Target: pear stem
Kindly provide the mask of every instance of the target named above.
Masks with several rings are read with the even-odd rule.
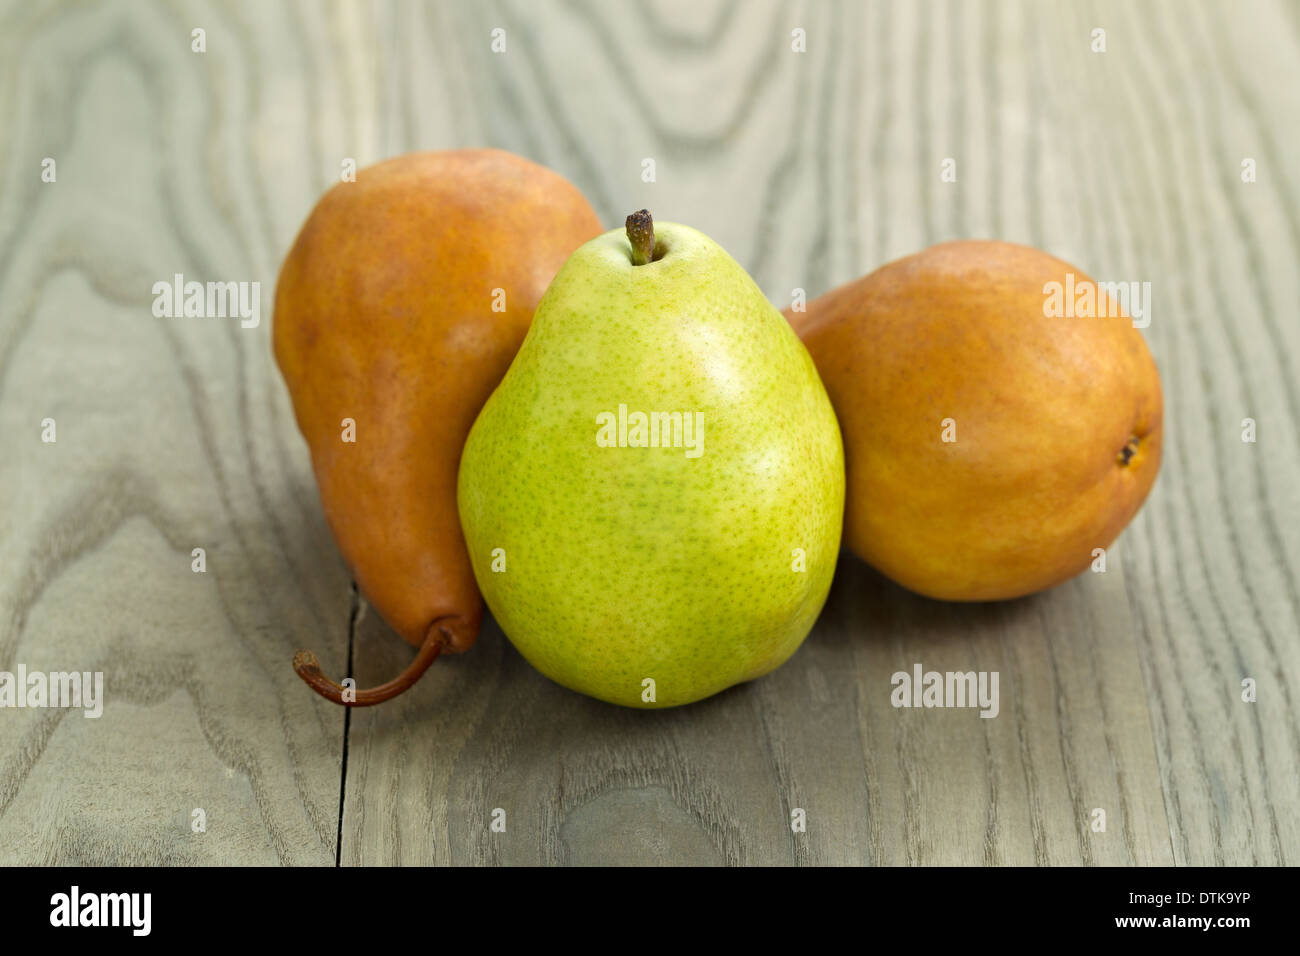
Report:
[[[626,233],[632,248],[632,264],[636,266],[645,265],[652,260],[655,243],[655,238],[652,217],[648,210],[643,209],[627,216],[625,224]]]
[[[416,682],[439,655],[452,636],[445,626],[436,622],[429,629],[417,655],[403,672],[391,680],[374,688],[363,690],[348,689],[324,676],[314,653],[308,650],[300,650],[294,657],[293,666],[298,675],[321,696],[337,704],[352,707],[372,706],[401,694]]]

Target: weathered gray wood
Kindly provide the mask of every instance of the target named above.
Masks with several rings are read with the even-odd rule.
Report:
[[[109,701],[100,721],[54,711],[0,711],[0,861],[390,863],[1298,863],[1295,785],[1300,776],[1300,534],[1300,323],[1298,136],[1300,18],[1286,2],[1140,4],[557,2],[489,4],[8,5],[0,18],[0,423],[10,454],[0,460],[0,669],[104,669]],[[578,184],[610,225],[640,205],[714,235],[782,306],[797,286],[813,295],[937,240],[991,235],[1044,247],[1100,278],[1152,282],[1151,342],[1166,393],[1165,464],[1150,501],[1109,555],[1109,569],[1020,602],[955,607],[910,596],[845,553],[827,609],[801,652],[770,677],[684,710],[633,713],[576,696],[533,672],[490,621],[473,653],[441,661],[401,700],[344,718],[301,686],[287,665],[296,646],[312,646],[333,675],[352,657],[361,684],[391,676],[412,653],[352,591],[321,516],[306,456],[268,348],[276,268],[303,217],[349,156],[364,164],[408,149],[500,145],[553,166]],[[263,324],[153,318],[150,285],[175,273],[263,283]],[[889,675],[919,662],[929,670],[999,670],[1002,714],[892,708]],[[190,548],[207,547],[208,573],[190,572]],[[58,158],[58,183],[40,183],[42,157]],[[190,832],[191,808],[208,809],[208,833]],[[190,53],[192,27],[208,30],[208,53]],[[58,444],[39,441],[44,417],[58,420]],[[490,52],[492,28],[507,30],[507,53]],[[1258,421],[1258,443],[1239,440],[1245,417]],[[807,810],[807,833],[790,832],[794,807]],[[807,31],[808,53],[790,51],[794,28]],[[1258,681],[1258,702],[1240,700],[1245,677]],[[1093,28],[1106,29],[1106,53],[1090,50]],[[506,811],[506,833],[489,831],[493,809]],[[958,161],[955,184],[939,178],[946,157]],[[1257,161],[1258,182],[1240,181],[1246,157]],[[1091,831],[1093,809],[1107,811],[1106,833]],[[640,180],[645,157],[656,160],[657,182]]]
[[[343,715],[302,691],[287,663],[298,643],[310,639],[334,666],[345,661],[350,586],[324,525],[307,462],[268,352],[269,306],[278,259],[316,191],[301,179],[308,153],[288,135],[293,155],[281,182],[256,148],[262,116],[241,77],[255,51],[239,45],[237,25],[218,9],[203,16],[211,41],[208,55],[190,53],[188,17],[171,8],[139,5],[14,5],[4,18],[0,126],[5,132],[0,224],[0,421],[7,451],[0,465],[0,669],[104,671],[106,701],[101,719],[55,710],[0,710],[0,862],[334,863],[336,856]],[[261,281],[266,312],[258,329],[241,329],[237,320],[154,318],[152,285],[179,272],[197,280]],[[41,161],[57,161],[57,182],[41,182]],[[206,549],[206,573],[191,571],[193,548]],[[42,419],[55,419],[57,442],[42,443]],[[206,812],[206,833],[190,828],[195,807]]]

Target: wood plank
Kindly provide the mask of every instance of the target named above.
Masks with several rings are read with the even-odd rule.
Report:
[[[188,18],[157,6],[68,4],[11,10],[4,35],[4,175],[0,206],[0,425],[10,452],[0,463],[0,669],[103,671],[106,701],[99,720],[57,709],[0,711],[0,863],[334,863],[336,855],[343,715],[303,691],[287,662],[306,634],[330,663],[341,665],[346,653],[349,585],[322,519],[303,447],[270,360],[266,336],[277,261],[314,193],[288,184],[271,189],[285,217],[278,231],[268,217],[266,171],[256,162],[257,100],[242,96],[240,26],[211,10],[209,55],[190,53]],[[152,285],[179,272],[194,280],[261,281],[264,312],[258,329],[241,329],[237,320],[154,318]],[[44,156],[56,158],[57,182],[39,179]],[[206,549],[206,572],[191,571],[192,548]],[[55,419],[57,442],[42,443],[42,419]],[[195,807],[206,812],[206,833],[190,827]],[[301,170],[310,159],[299,147],[289,167]]]
[[[108,698],[100,720],[58,710],[0,711],[0,863],[619,864],[1295,864],[1300,857],[1294,782],[1300,778],[1300,534],[1300,324],[1298,136],[1300,19],[1286,2],[1019,3],[502,2],[487,4],[7,5],[0,20],[0,431],[16,453],[0,458],[0,670],[103,670]],[[344,715],[303,688],[287,665],[296,647],[312,646],[331,675],[353,660],[360,683],[388,678],[411,654],[354,592],[329,536],[268,340],[276,269],[304,216],[349,156],[362,165],[408,149],[498,145],[546,163],[578,183],[611,226],[640,205],[713,235],[781,306],[947,237],[994,236],[1044,247],[1100,278],[1151,281],[1154,300],[1147,338],[1161,368],[1167,406],[1165,462],[1151,499],[1109,555],[1108,569],[1019,602],[957,607],[910,596],[845,553],[825,613],[802,650],[776,674],[686,709],[624,711],[566,692],[530,669],[491,620],[473,653],[438,662],[418,687],[393,704]],[[174,275],[262,283],[262,323],[154,318],[151,285]],[[1000,672],[1000,715],[891,707],[890,675],[919,663],[927,669]],[[43,157],[57,157],[58,183],[39,181]],[[207,29],[208,53],[190,52],[192,27]],[[191,572],[191,548],[207,548],[207,573]],[[58,443],[40,441],[43,418],[57,419]],[[508,53],[490,51],[494,27],[507,29]],[[190,831],[192,808],[207,810],[207,833]],[[958,160],[957,183],[939,180],[944,158]],[[1240,441],[1244,417],[1258,421],[1258,442]],[[1242,158],[1257,160],[1258,181],[1241,182]],[[792,809],[807,811],[807,833],[791,832]],[[794,28],[807,31],[808,53],[790,50]],[[1241,701],[1245,677],[1258,681],[1258,702]],[[1095,27],[1107,30],[1107,52],[1089,49]],[[489,830],[493,809],[506,811],[506,833]],[[655,159],[657,182],[641,181],[643,159]]]
[[[344,821],[344,862],[552,862],[961,863],[1168,862],[1171,850],[1138,653],[1139,618],[1126,599],[1130,564],[1028,601],[984,608],[955,608],[911,597],[845,555],[827,611],[802,651],[777,674],[682,712],[630,715],[564,692],[531,671],[492,626],[472,654],[447,666],[400,705],[426,716],[373,712],[353,715]],[[989,235],[992,216],[1032,231],[1036,196],[1002,185],[1000,209],[972,199],[990,177],[1023,175],[1024,162],[1041,163],[1029,119],[1045,108],[1026,91],[1037,64],[1017,59],[1014,40],[1026,29],[1026,13],[1014,10],[991,34],[953,29],[943,37],[969,64],[991,55],[1002,67],[1003,101],[978,109],[1010,118],[996,135],[997,160],[973,165],[974,184],[956,192],[939,184],[937,142],[966,110],[932,56],[912,75],[896,73],[897,51],[925,46],[940,10],[810,8],[793,21],[775,6],[719,28],[708,13],[697,13],[695,46],[647,13],[623,18],[605,8],[541,15],[514,8],[507,35],[529,37],[528,58],[548,64],[530,83],[512,81],[521,100],[566,73],[601,72],[609,79],[535,111],[548,127],[586,129],[582,148],[610,158],[593,179],[563,151],[546,156],[596,197],[608,221],[618,218],[609,197],[622,188],[626,207],[687,208],[748,267],[774,300],[783,303],[796,285],[814,293],[896,255],[963,230]],[[1001,670],[1007,711],[987,722],[968,712],[900,711],[889,705],[890,674],[918,662],[937,670]],[[373,618],[357,636],[356,658],[363,681],[383,679],[409,655]],[[726,57],[732,74],[756,75],[755,58],[763,58],[761,106],[726,95],[696,105],[688,93],[706,87]],[[673,176],[644,187],[633,178],[638,154],[654,156]],[[789,28],[802,23],[814,40],[804,58],[786,54]],[[498,145],[526,150],[545,133],[513,127]],[[634,47],[645,64],[631,78],[619,74],[619,58]],[[471,56],[485,20],[462,27],[461,55]],[[467,77],[501,84],[486,53]],[[808,811],[809,832],[792,835],[788,815],[795,806]],[[1108,810],[1109,832],[1095,835],[1088,827],[1094,806]],[[492,688],[463,714],[468,684]],[[507,812],[507,834],[488,829],[495,807]],[[739,168],[719,195],[717,163]],[[637,80],[673,74],[651,94]],[[500,111],[517,118],[530,111],[511,101]],[[579,62],[562,54],[579,46],[591,54]],[[917,116],[933,117],[935,128],[917,131]],[[839,156],[870,156],[869,164],[843,162]],[[411,723],[437,728],[420,735]]]

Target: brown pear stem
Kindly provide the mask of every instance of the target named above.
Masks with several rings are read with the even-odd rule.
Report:
[[[430,628],[415,658],[398,676],[374,688],[355,691],[353,700],[344,699],[345,688],[325,676],[314,653],[308,650],[299,650],[292,661],[295,671],[308,685],[324,698],[341,705],[352,707],[370,706],[381,703],[401,694],[416,683],[441,652],[452,636],[445,626],[436,622]]]
[[[653,256],[655,239],[652,217],[648,210],[642,209],[627,216],[624,227],[632,249],[632,265],[637,266],[644,265],[650,262]]]

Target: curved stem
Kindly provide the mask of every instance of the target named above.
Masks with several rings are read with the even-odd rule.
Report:
[[[364,690],[348,689],[324,676],[314,653],[308,650],[299,650],[293,660],[294,671],[318,694],[335,703],[351,707],[370,706],[384,702],[402,693],[414,685],[438,656],[446,644],[450,642],[451,635],[444,625],[436,622],[430,628],[414,659],[398,676],[376,687]],[[344,699],[345,692],[353,699]]]

